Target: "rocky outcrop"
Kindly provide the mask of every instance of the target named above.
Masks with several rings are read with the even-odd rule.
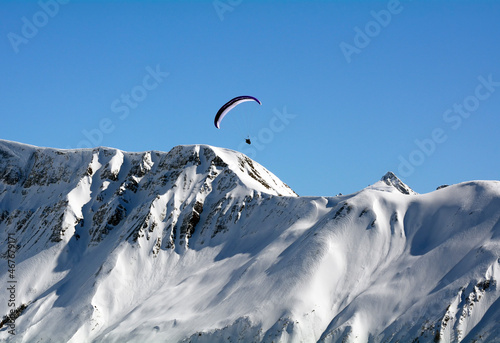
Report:
[[[418,194],[414,191],[408,186],[401,181],[394,173],[389,171],[381,178],[381,182],[382,181],[389,186],[393,186],[395,188],[400,192],[403,194],[408,195],[413,195]]]
[[[155,152],[129,153],[107,148],[88,150],[61,150],[31,147],[0,140],[0,198],[3,205],[0,220],[7,232],[31,232],[20,239],[22,248],[35,245],[42,249],[62,241],[78,238],[80,244],[97,245],[113,231],[126,231],[126,237],[140,243],[140,238],[145,237],[147,241],[153,238],[157,247],[165,249],[180,245],[186,247],[199,225],[203,227],[206,235],[211,236],[224,222],[222,213],[231,213],[232,202],[225,201],[230,198],[237,202],[239,197],[230,193],[238,187],[245,186],[247,195],[253,194],[256,181],[260,187],[260,192],[281,195],[295,196],[294,192],[264,168],[243,155],[207,146],[177,146],[167,153]],[[227,207],[210,208],[203,219],[204,201],[209,196],[212,203],[218,203]],[[213,228],[212,233],[208,233],[207,228]]]

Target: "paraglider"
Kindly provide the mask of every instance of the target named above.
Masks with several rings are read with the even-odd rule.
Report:
[[[261,102],[256,98],[252,96],[239,96],[232,99],[222,106],[218,111],[216,115],[214,120],[214,124],[216,128],[220,129],[220,124],[223,118],[235,107],[240,104],[244,102],[250,101],[254,101],[261,105]],[[249,137],[245,139],[246,144],[251,144],[250,138]]]

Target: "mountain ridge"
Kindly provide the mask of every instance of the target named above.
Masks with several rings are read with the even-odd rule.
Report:
[[[498,341],[500,254],[500,181],[476,181],[460,183],[425,194],[417,194],[390,172],[372,185],[353,194],[330,197],[300,197],[264,167],[238,152],[204,145],[177,146],[167,153],[157,151],[132,153],[110,148],[63,150],[36,147],[0,140],[0,240],[5,247],[11,235],[16,238],[16,293],[16,336],[10,335],[5,321],[0,329],[0,338],[13,342],[46,339],[75,342],[114,341],[210,342],[383,341],[457,342],[466,341]],[[0,283],[7,284],[9,274],[1,272]],[[8,313],[7,303],[0,304],[0,315]]]

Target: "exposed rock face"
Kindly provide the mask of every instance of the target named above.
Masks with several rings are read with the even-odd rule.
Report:
[[[229,161],[223,161],[228,152],[220,148],[221,154],[217,154],[216,148],[205,146],[177,146],[167,154],[158,152],[124,153],[118,150],[102,148],[91,150],[71,151],[37,148],[0,141],[0,180],[2,184],[0,198],[5,205],[0,218],[10,227],[15,227],[17,231],[25,232],[31,223],[37,223],[35,233],[29,232],[30,237],[22,240],[21,250],[36,245],[41,249],[63,240],[69,241],[74,234],[92,246],[100,242],[118,226],[123,235],[136,238],[145,236],[149,239],[155,229],[161,231],[160,236],[166,235],[165,246],[171,248],[177,243],[186,247],[200,219],[205,198],[210,195],[221,201],[241,196],[230,192],[241,185],[248,195],[264,193],[295,196],[294,192],[261,166],[255,166],[253,161],[242,155],[228,156]],[[212,222],[204,222],[205,228],[211,226]],[[159,213],[154,207],[164,206]],[[251,181],[249,185],[245,185],[245,178]],[[213,220],[220,220],[218,214]],[[228,211],[220,207],[221,212]]]
[[[382,178],[381,181],[385,182],[387,185],[395,187],[397,190],[403,194],[409,195],[413,195],[418,194],[415,192],[409,187],[400,180],[395,174],[391,172],[387,172]]]
[[[240,153],[204,145],[178,146],[167,153],[157,152],[129,153],[114,149],[67,150],[45,149],[0,140],[0,241],[3,247],[15,240],[15,270],[11,273],[0,267],[0,284],[5,285],[13,276],[17,282],[14,312],[0,321],[0,339],[9,342],[23,341],[114,342],[136,341],[159,342],[288,342],[311,341],[330,342],[385,341],[454,342],[479,340],[494,341],[499,337],[500,299],[500,183],[479,181],[454,185],[420,196],[389,171],[380,181],[356,194],[331,197],[298,197],[291,189],[263,167]],[[7,302],[0,302],[0,317],[11,312]],[[17,335],[11,336],[5,327],[14,319]],[[7,265],[10,252],[2,248],[0,262]]]

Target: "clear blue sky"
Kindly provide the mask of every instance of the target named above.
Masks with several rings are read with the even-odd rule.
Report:
[[[352,193],[374,183],[390,169],[418,192],[430,192],[440,185],[478,179],[500,179],[499,137],[500,107],[500,1],[267,1],[231,0],[201,1],[42,1],[3,1],[0,7],[0,138],[41,146],[64,148],[107,146],[129,151],[168,150],[179,144],[207,144],[242,151],[269,169],[301,195],[330,195]],[[246,94],[258,97],[263,104],[244,103],[227,116],[220,131],[213,126],[213,117],[220,106],[232,97]],[[248,132],[253,138],[253,146],[241,144]]]

